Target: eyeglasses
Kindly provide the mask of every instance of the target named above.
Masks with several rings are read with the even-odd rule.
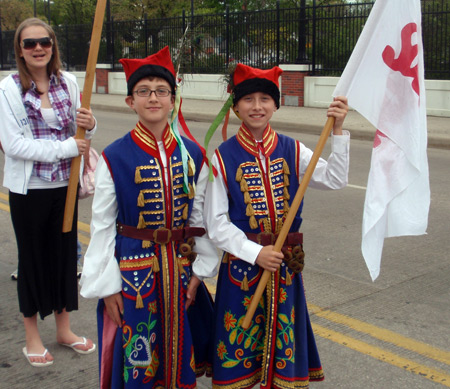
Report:
[[[52,39],[49,37],[43,37],[45,38],[33,39],[24,39],[21,44],[22,48],[27,50],[31,50],[36,48],[37,44],[40,44],[41,47],[47,49],[51,47],[52,47],[53,43]]]
[[[168,89],[163,88],[159,88],[155,90],[152,90],[148,88],[138,88],[137,90],[132,93],[136,93],[139,97],[150,97],[152,93],[155,93],[156,98],[157,97],[166,97],[170,95],[171,91]]]

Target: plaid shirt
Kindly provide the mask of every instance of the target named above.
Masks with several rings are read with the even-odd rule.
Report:
[[[51,105],[59,122],[58,128],[51,128],[45,121],[41,113],[41,101],[40,96],[36,90],[36,85],[33,81],[31,87],[22,97],[23,102],[29,119],[32,132],[34,139],[44,139],[56,141],[64,141],[75,134],[75,127],[69,124],[75,120],[71,114],[72,103],[70,97],[67,84],[61,75],[59,84],[56,76],[52,75],[50,79],[50,85],[48,94]],[[71,158],[67,158],[53,163],[34,161],[32,175],[36,176],[45,181],[51,182],[68,180],[70,175]],[[21,89],[19,76],[16,73],[13,77],[19,88]]]

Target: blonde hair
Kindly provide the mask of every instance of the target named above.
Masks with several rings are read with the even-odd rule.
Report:
[[[61,68],[61,63],[57,40],[56,35],[52,27],[40,19],[36,18],[28,18],[21,23],[16,30],[14,40],[14,45],[15,57],[22,88],[24,93],[31,88],[31,84],[32,78],[25,61],[23,57],[21,57],[21,34],[23,30],[31,26],[41,26],[46,30],[53,42],[52,49],[52,56],[47,66],[47,73],[49,77],[53,74],[55,74],[59,81]]]

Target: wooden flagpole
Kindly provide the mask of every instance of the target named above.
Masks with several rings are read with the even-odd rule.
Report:
[[[281,250],[299,207],[303,199],[305,192],[327,140],[331,132],[334,125],[335,119],[334,117],[329,117],[323,129],[309,164],[302,179],[285,220],[274,246],[274,250],[281,253]],[[241,326],[245,329],[249,328],[254,314],[271,275],[271,271],[264,270],[254,295],[253,296]]]
[[[96,67],[101,36],[104,16],[107,0],[98,0],[97,2],[88,58],[86,67],[86,71],[81,103],[81,107],[89,109],[92,94],[92,90]],[[74,211],[79,178],[81,155],[72,159],[71,168],[65,206],[63,226],[62,233],[70,232],[72,228]],[[78,126],[75,138],[80,139],[85,139],[85,129]]]

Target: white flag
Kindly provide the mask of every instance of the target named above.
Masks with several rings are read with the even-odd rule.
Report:
[[[384,238],[407,235],[417,235],[426,233],[430,200],[427,153],[426,101],[425,94],[420,0],[377,0],[374,6],[333,95],[346,95],[350,105],[371,122],[377,129],[375,136],[365,201],[362,231],[362,252],[373,281],[379,276]]]

